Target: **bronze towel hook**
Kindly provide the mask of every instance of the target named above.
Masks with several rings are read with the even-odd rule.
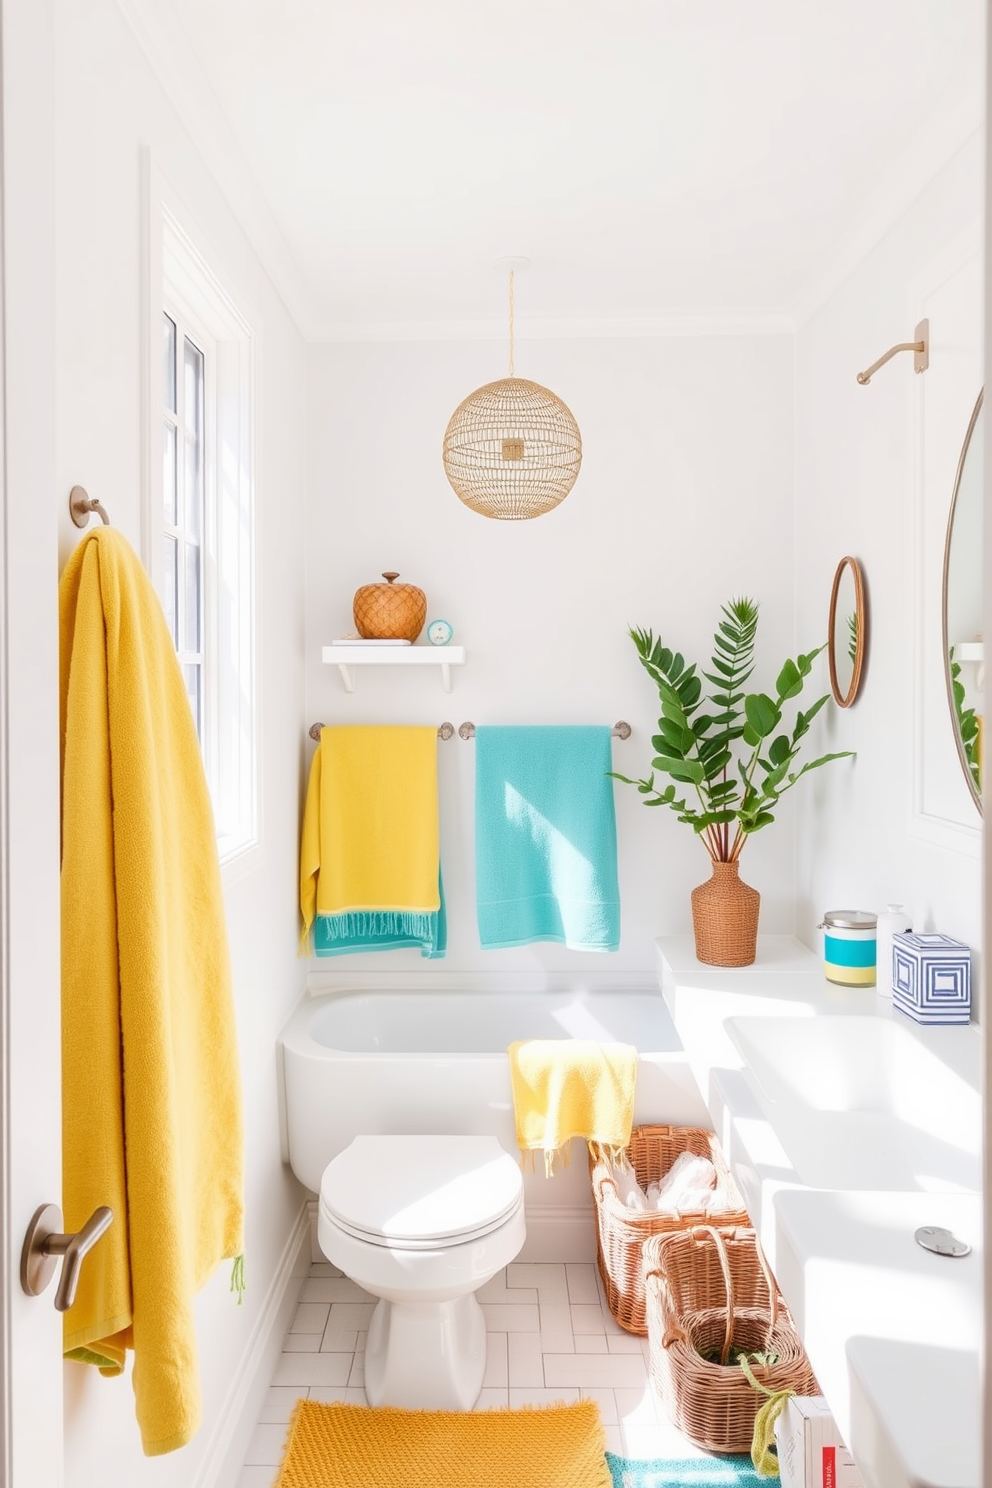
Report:
[[[921,373],[927,371],[929,364],[929,319],[923,319],[915,328],[915,339],[911,342],[899,343],[888,350],[885,354],[863,371],[857,373],[857,381],[859,385],[867,385],[876,371],[897,354],[902,351],[912,350],[914,354],[914,371]]]
[[[90,515],[95,512],[99,515],[104,525],[110,525],[109,517],[105,509],[98,500],[90,498],[85,488],[77,484],[70,491],[69,500],[70,514],[74,523],[78,527],[83,528],[88,525]]]

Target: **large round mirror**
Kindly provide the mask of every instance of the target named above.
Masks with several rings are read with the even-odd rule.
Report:
[[[981,812],[984,663],[982,608],[983,478],[982,396],[980,392],[968,425],[957,469],[946,538],[943,583],[943,650],[952,724],[960,760],[975,803]]]
[[[856,699],[860,685],[867,643],[867,614],[864,582],[861,567],[855,558],[847,556],[839,563],[833,582],[828,623],[828,658],[832,693],[839,707],[849,707]]]

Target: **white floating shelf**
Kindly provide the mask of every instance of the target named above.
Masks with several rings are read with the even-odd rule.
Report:
[[[366,646],[345,644],[323,646],[322,659],[324,663],[338,666],[346,691],[352,693],[355,689],[355,667],[364,665],[417,666],[440,667],[443,692],[450,693],[452,689],[451,667],[465,663],[465,651],[463,646]]]

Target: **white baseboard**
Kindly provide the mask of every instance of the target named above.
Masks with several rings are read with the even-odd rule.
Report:
[[[258,1318],[191,1488],[234,1488],[241,1473],[246,1450],[258,1420],[262,1402],[268,1389],[310,1265],[310,1227],[308,1206],[303,1204],[287,1241]]]
[[[596,1244],[595,1213],[588,1207],[547,1207],[531,1207],[526,1212],[527,1237],[517,1260],[524,1262],[593,1262],[596,1258]]]

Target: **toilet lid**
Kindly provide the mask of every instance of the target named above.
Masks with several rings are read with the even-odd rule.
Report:
[[[320,1204],[327,1216],[347,1232],[373,1243],[409,1248],[425,1247],[449,1241],[462,1242],[495,1229],[516,1210],[522,1199],[522,1178],[518,1163],[490,1136],[359,1136],[325,1168],[321,1183]]]

